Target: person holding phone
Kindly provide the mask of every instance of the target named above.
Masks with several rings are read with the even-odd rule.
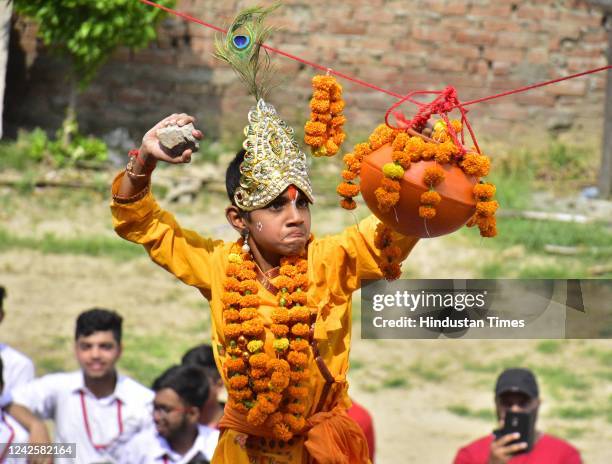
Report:
[[[473,442],[459,450],[454,460],[454,464],[519,464],[536,463],[559,464],[581,464],[582,460],[578,451],[571,445],[563,440],[536,430],[537,415],[541,401],[536,377],[530,370],[521,368],[510,368],[501,373],[497,380],[495,388],[495,402],[499,428],[492,433]]]

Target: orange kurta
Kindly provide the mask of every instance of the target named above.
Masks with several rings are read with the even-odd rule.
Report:
[[[237,464],[257,463],[300,464],[309,462],[354,464],[357,455],[362,456],[365,447],[366,455],[362,462],[367,462],[367,447],[360,431],[346,415],[345,410],[349,405],[346,377],[348,366],[351,331],[351,309],[352,293],[359,288],[362,279],[381,279],[382,274],[377,265],[380,251],[374,246],[374,235],[378,221],[373,215],[337,235],[312,240],[308,247],[308,277],[309,283],[307,305],[317,312],[314,335],[321,356],[334,379],[322,401],[326,382],[312,356],[308,368],[311,374],[307,412],[309,431],[285,444],[274,440],[272,435],[248,426],[244,417],[234,411],[226,411],[225,429],[221,436],[213,462]],[[232,243],[204,238],[192,231],[181,228],[172,214],[160,208],[150,192],[142,200],[125,204],[113,202],[111,206],[115,230],[122,238],[144,245],[152,260],[189,285],[198,288],[211,304],[212,344],[218,368],[227,386],[227,377],[222,368],[224,361],[223,304],[221,300],[229,254]],[[272,310],[277,306],[277,298],[259,283],[260,310],[266,329],[265,351],[274,357],[273,334],[269,331]],[[404,259],[419,239],[395,234],[395,242],[402,250]],[[121,175],[113,182],[113,194],[117,193]]]

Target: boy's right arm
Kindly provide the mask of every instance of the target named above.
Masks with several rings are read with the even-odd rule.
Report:
[[[130,241],[143,245],[153,260],[187,284],[203,289],[210,289],[211,257],[213,250],[224,243],[203,238],[194,232],[182,229],[175,219],[173,215],[161,209],[152,196],[150,190],[150,182],[151,174],[158,161],[178,164],[190,162],[192,152],[189,148],[177,157],[173,157],[163,150],[156,135],[157,129],[175,124],[181,126],[194,122],[194,118],[184,114],[174,114],[161,121],[145,134],[137,159],[131,163],[130,173],[124,172],[114,180],[112,191],[114,200],[111,206],[114,228],[120,236]],[[199,139],[203,136],[200,131],[194,130],[192,135]]]

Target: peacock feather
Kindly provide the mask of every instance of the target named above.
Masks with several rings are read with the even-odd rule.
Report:
[[[261,45],[275,29],[263,24],[265,17],[271,12],[279,7],[281,3],[276,3],[268,8],[257,6],[244,9],[238,13],[224,38],[215,37],[215,57],[229,63],[247,85],[251,94],[258,100],[264,98],[270,87],[270,82],[273,72],[268,53],[264,48],[264,56],[260,58]]]

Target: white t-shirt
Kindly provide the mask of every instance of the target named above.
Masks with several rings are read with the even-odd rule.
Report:
[[[52,419],[55,424],[55,443],[76,443],[76,460],[68,461],[77,464],[89,464],[101,462],[115,462],[111,455],[111,450],[119,446],[141,430],[152,426],[151,406],[154,395],[152,391],[128,377],[119,374],[114,393],[104,398],[96,398],[87,388],[84,383],[83,372],[78,372],[49,374],[13,390],[12,395],[13,402],[26,407],[44,419]],[[112,453],[116,456],[116,448]]]
[[[29,382],[34,379],[35,372],[34,365],[30,359],[20,352],[5,344],[0,344],[0,355],[3,365],[3,371],[4,389],[0,398],[0,407],[4,407],[10,401],[5,401],[10,393],[15,387]]]
[[[198,435],[191,448],[186,454],[182,456],[173,451],[166,440],[158,434],[154,427],[143,431],[134,437],[126,446],[126,450],[119,460],[119,464],[186,464],[200,452],[208,461],[211,461],[219,438],[220,431],[206,426],[198,425]]]
[[[27,444],[29,440],[29,434],[13,417],[2,411],[0,418],[0,456],[4,455],[5,451],[8,452],[7,447],[11,444]],[[0,464],[24,464],[26,459],[14,457],[6,457],[0,461]]]

